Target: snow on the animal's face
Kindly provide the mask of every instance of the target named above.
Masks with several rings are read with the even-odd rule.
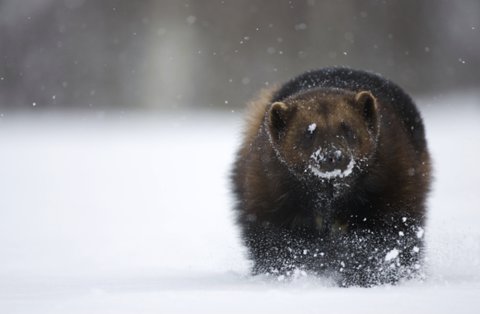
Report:
[[[330,151],[321,152],[323,151],[320,147],[318,150],[314,151],[310,157],[311,162],[308,166],[308,170],[318,177],[324,179],[343,178],[349,176],[353,171],[354,167],[356,163],[354,156],[344,156],[344,154],[341,150],[334,148]]]
[[[366,160],[376,148],[376,138],[377,132],[375,99],[369,94],[334,94],[308,95],[308,97],[296,98],[283,102],[273,104],[270,110],[269,131],[272,139],[272,143],[277,152],[277,156],[291,169],[299,175],[308,175],[316,177],[322,180],[339,180],[349,178],[360,165],[361,161]]]

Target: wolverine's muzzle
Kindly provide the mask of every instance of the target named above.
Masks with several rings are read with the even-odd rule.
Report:
[[[328,148],[320,148],[314,152],[312,154],[310,157],[309,170],[315,175],[321,178],[326,179],[330,179],[338,177],[342,178],[350,175],[355,165],[355,161],[353,157],[346,153],[341,150],[334,147]]]

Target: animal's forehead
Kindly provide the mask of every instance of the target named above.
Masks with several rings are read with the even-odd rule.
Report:
[[[351,91],[344,90],[338,89],[313,89],[315,90],[310,90],[297,94],[288,97],[292,100],[298,100],[306,102],[312,101],[315,102],[321,101],[332,102],[336,102],[340,100],[347,99],[354,99],[355,93]]]
[[[298,109],[296,111],[297,121],[302,121],[301,124],[304,124],[306,129],[311,123],[316,123],[318,127],[327,128],[333,127],[342,122],[346,122],[355,118],[355,113],[352,106],[355,94],[352,92],[340,90],[316,90],[296,95],[286,101]]]
[[[294,104],[302,111],[306,112],[317,113],[327,115],[332,113],[338,110],[344,110],[350,101],[351,102],[350,95],[338,94],[331,94],[318,92],[316,93],[310,93],[293,98],[291,101]]]
[[[330,101],[326,99],[321,99],[317,100],[311,100],[307,102],[298,102],[296,105],[299,110],[297,111],[301,117],[306,119],[311,118],[318,119],[316,118],[331,119],[337,119],[342,117],[347,118],[351,116],[352,112],[351,113],[352,108],[351,107],[346,99],[335,99],[335,101]]]

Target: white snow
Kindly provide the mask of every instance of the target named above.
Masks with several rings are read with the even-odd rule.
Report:
[[[303,23],[298,23],[300,24],[296,24],[294,27],[295,30],[298,31],[302,31],[307,29],[307,24]]]
[[[318,149],[314,151],[310,157],[310,158],[314,160],[323,161],[325,160],[325,156],[321,153],[322,149],[323,148],[318,148]]]
[[[118,117],[106,114],[95,116],[16,116],[6,113],[0,121],[0,313],[333,313],[480,313],[480,196],[478,192],[480,140],[480,108],[478,98],[460,98],[455,95],[450,98],[440,97],[422,102],[432,105],[422,109],[435,169],[435,180],[429,203],[430,212],[424,236],[427,242],[428,276],[425,282],[412,281],[393,286],[370,288],[338,288],[322,279],[303,275],[293,280],[280,281],[248,276],[248,263],[232,220],[232,200],[229,193],[228,172],[240,137],[241,114],[179,113],[173,115],[145,116],[126,113]]]
[[[308,168],[312,173],[320,178],[325,179],[329,179],[333,178],[338,177],[342,178],[350,175],[351,174],[356,163],[352,157],[347,166],[344,170],[340,169],[336,169],[328,171],[324,171],[320,169],[314,165],[309,165]],[[325,156],[322,152],[322,147],[313,152],[310,158],[315,161],[321,161],[325,160]],[[341,156],[342,152],[336,149],[335,154],[337,157]]]
[[[416,234],[417,238],[421,239],[424,235],[424,229],[422,228],[420,226],[416,232]]]
[[[385,261],[389,261],[393,259],[397,258],[400,252],[398,249],[393,249],[387,253],[385,257]]]
[[[318,167],[311,165],[309,165],[309,169],[317,176],[321,178],[328,179],[338,177],[342,178],[350,175],[352,172],[355,165],[355,160],[352,158],[347,166],[344,171],[340,169],[336,169],[329,171],[323,171],[318,168]]]

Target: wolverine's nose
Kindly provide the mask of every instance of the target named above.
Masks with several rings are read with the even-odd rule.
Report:
[[[332,171],[336,169],[342,170],[346,167],[348,162],[346,157],[342,152],[341,150],[336,149],[332,149],[327,151],[324,155],[323,161],[319,163],[321,167],[324,171]]]
[[[311,155],[311,159],[313,159],[315,166],[319,168],[323,172],[331,172],[337,170],[344,171],[349,163],[350,159],[342,150],[332,147],[334,148],[330,148],[324,149],[320,148]]]

